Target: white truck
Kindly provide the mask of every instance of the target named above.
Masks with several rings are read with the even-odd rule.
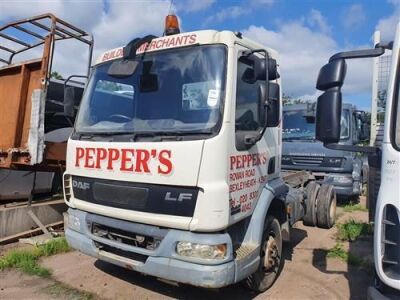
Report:
[[[66,168],[63,180],[65,201],[69,207],[66,222],[66,238],[72,247],[99,259],[130,269],[164,279],[209,288],[217,288],[245,280],[250,288],[263,292],[271,286],[281,271],[283,260],[282,253],[283,241],[290,239],[290,226],[305,216],[309,224],[331,228],[335,219],[336,197],[332,185],[319,185],[303,171],[281,177],[281,94],[277,52],[252,41],[237,33],[226,31],[219,32],[210,30],[180,33],[174,17],[168,15],[165,35],[159,38],[152,36],[135,39],[125,46],[106,52],[97,60],[84,93],[73,132],[68,142]]]
[[[393,42],[376,44],[374,49],[361,50],[338,53],[331,57],[328,64],[321,68],[317,82],[317,89],[325,92],[318,99],[317,105],[316,128],[316,138],[324,143],[325,147],[332,149],[369,153],[370,167],[380,166],[381,180],[375,212],[374,227],[374,259],[376,275],[375,286],[368,289],[368,299],[400,299],[400,293],[400,58],[400,22]],[[386,109],[384,127],[383,141],[379,147],[369,147],[345,145],[338,144],[340,137],[340,124],[342,104],[342,95],[341,90],[346,74],[346,60],[351,59],[378,57],[384,54],[387,49],[392,49],[391,66],[389,84],[387,88]]]

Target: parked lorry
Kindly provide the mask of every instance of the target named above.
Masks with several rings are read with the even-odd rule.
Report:
[[[71,130],[83,90],[84,84],[68,82],[51,77],[54,57],[61,42],[75,40],[88,46],[89,58],[87,72],[89,71],[93,43],[91,35],[72,25],[50,14],[46,14],[10,23],[0,28],[1,47],[0,62],[5,65],[0,68],[0,125],[2,132],[0,139],[0,168],[8,168],[31,169],[42,163],[43,168],[52,168],[59,169],[65,160],[66,142]],[[40,58],[16,62],[14,58],[32,49],[43,49],[43,53]],[[68,96],[64,98],[64,89]]]
[[[48,193],[61,192],[62,173],[65,167],[66,143],[71,132],[85,83],[71,80],[69,72],[77,71],[80,67],[58,70],[66,78],[54,78],[53,72],[60,57],[65,61],[75,59],[76,53],[70,52],[70,56],[62,54],[62,48],[72,46],[71,50],[77,49],[88,54],[87,59],[83,59],[80,65],[89,73],[93,43],[91,35],[51,14],[45,14],[21,20],[9,22],[0,28],[0,168],[0,244],[15,240],[24,235],[29,235],[47,226],[61,225],[63,220],[62,213],[66,208],[63,199],[44,201],[46,197],[41,197],[41,203],[35,203],[33,196],[40,193]],[[16,206],[11,206],[10,202],[16,200],[20,202],[29,199],[26,203],[20,203]]]
[[[369,154],[369,164],[374,168],[380,168],[381,179],[375,211],[374,228],[374,260],[376,275],[375,286],[368,288],[368,299],[398,299],[400,295],[400,157],[400,56],[400,22],[395,35],[394,42],[375,44],[375,49],[360,50],[338,53],[331,57],[328,64],[321,68],[317,82],[317,89],[325,92],[318,98],[316,118],[316,139],[324,143],[325,147],[336,150],[364,152]],[[380,57],[388,48],[392,50],[391,68],[387,90],[386,107],[383,140],[379,146],[361,146],[343,145],[339,143],[341,127],[342,95],[341,90],[346,74],[346,60],[352,59]]]
[[[332,185],[322,185],[317,196],[316,189],[320,187],[304,171],[281,176],[281,98],[278,53],[246,38],[240,33],[208,30],[180,33],[175,16],[167,16],[165,35],[161,37],[148,36],[135,39],[123,47],[108,51],[99,58],[94,66],[83,97],[73,132],[68,141],[66,171],[64,175],[64,198],[69,207],[66,222],[66,238],[72,247],[93,257],[136,271],[168,280],[210,288],[217,288],[245,280],[249,287],[257,291],[264,291],[271,286],[282,270],[284,241],[290,240],[290,227],[306,214],[322,227],[331,227],[335,219],[336,196]],[[311,200],[306,197],[306,190],[310,192]]]
[[[282,166],[282,170],[308,170],[318,181],[332,184],[335,188],[336,194],[345,198],[357,198],[361,194],[363,185],[366,181],[367,171],[368,170],[363,158],[355,152],[329,149],[324,147],[323,144],[315,139],[315,115],[316,103],[305,103],[301,104],[287,105],[283,107],[283,143]],[[341,123],[340,143],[347,145],[355,145],[367,140],[369,136],[368,126],[365,112],[357,110],[355,106],[351,104],[344,104],[342,108]]]

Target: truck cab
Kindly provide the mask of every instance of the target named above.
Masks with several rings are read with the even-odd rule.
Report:
[[[68,142],[66,170],[64,177],[64,196],[69,209],[66,230],[66,237],[71,246],[87,254],[129,269],[173,281],[211,288],[217,288],[245,280],[249,288],[261,292],[271,287],[278,276],[283,265],[283,240],[290,239],[290,226],[302,218],[307,210],[310,217],[316,219],[315,206],[307,209],[304,199],[304,190],[295,188],[295,184],[287,185],[281,177],[281,82],[276,51],[247,39],[240,33],[210,30],[180,33],[178,27],[173,26],[161,37],[148,36],[132,40],[126,46],[108,51],[97,60],[84,93],[73,132]],[[319,214],[319,227],[330,227],[334,224],[336,199],[332,186],[322,186]],[[297,176],[290,181],[303,188],[309,180],[304,176]],[[176,24],[173,16],[168,16],[166,24]]]
[[[72,247],[97,258],[147,274],[166,279],[205,287],[216,288],[240,281],[257,272],[269,270],[263,282],[253,276],[252,287],[263,291],[272,284],[281,265],[282,231],[288,221],[284,196],[288,188],[280,178],[281,136],[281,99],[277,52],[231,32],[207,30],[154,37],[137,38],[123,47],[107,51],[97,60],[82,99],[74,130],[68,142],[66,170],[64,177],[64,194],[69,216],[66,237]],[[260,254],[268,240],[268,265],[264,265],[264,256]]]
[[[330,149],[367,153],[369,162],[375,162],[373,166],[380,169],[381,179],[375,211],[374,224],[374,250],[375,280],[374,285],[368,289],[368,299],[398,299],[400,295],[400,190],[399,186],[400,178],[400,67],[400,24],[399,22],[393,41],[386,43],[377,42],[372,49],[358,50],[338,53],[332,56],[327,64],[320,69],[316,87],[324,93],[317,100],[316,127],[316,139],[323,142],[324,146]],[[386,50],[392,50],[391,65],[387,90],[386,109],[384,126],[383,141],[379,146],[352,146],[340,144],[340,125],[342,106],[342,94],[341,90],[346,76],[346,61],[351,59],[370,58],[383,56]]]
[[[325,148],[322,143],[315,139],[315,117],[316,103],[299,104],[287,105],[283,107],[283,141],[282,170],[305,170],[310,171],[317,180],[324,182],[328,182],[334,186],[337,195],[345,198],[356,197],[360,195],[364,179],[363,168],[363,158],[351,151],[335,150]],[[355,106],[346,102],[342,107],[341,124],[340,143],[347,145],[355,145],[366,139],[368,135],[367,128],[365,122],[365,113],[357,110]]]

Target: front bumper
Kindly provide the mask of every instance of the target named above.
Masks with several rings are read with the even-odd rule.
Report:
[[[76,218],[78,224],[68,224],[65,235],[67,240],[71,247],[86,254],[119,266],[160,278],[207,288],[218,288],[232,284],[235,280],[235,265],[232,254],[232,244],[228,234],[198,234],[185,231],[170,229],[160,229],[154,226],[133,223],[90,214],[85,212],[73,209],[69,209],[68,213]],[[163,236],[159,246],[154,250],[150,250],[129,245],[93,235],[87,225],[94,220],[99,223],[112,226],[117,228],[148,235],[154,234]],[[212,261],[208,264],[187,258],[179,257],[175,252],[176,243],[181,240],[209,244],[227,243],[228,247],[228,253],[227,257],[219,262]],[[145,259],[137,260],[130,255],[122,256],[118,254],[103,250],[98,244],[106,245],[133,255],[139,255]]]
[[[351,174],[345,174],[339,173],[333,174],[329,173],[331,174],[323,174],[324,178],[321,183],[327,183],[333,185],[335,189],[337,195],[342,196],[347,196],[360,195],[361,193],[361,185],[359,180],[355,180]]]

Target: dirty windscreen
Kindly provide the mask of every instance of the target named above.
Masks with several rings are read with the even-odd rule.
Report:
[[[133,74],[126,76],[111,76],[108,71],[112,62],[100,65],[94,70],[82,101],[75,128],[78,133],[104,133],[171,132],[204,132],[209,131],[216,127],[221,117],[222,101],[225,91],[226,48],[221,45],[210,45],[208,46],[196,46],[140,55],[134,59],[139,63]]]
[[[315,117],[307,117],[307,110],[289,110],[283,112],[283,140],[315,140]],[[350,131],[350,118],[348,110],[343,110],[341,117],[341,139],[345,139],[349,137]]]

